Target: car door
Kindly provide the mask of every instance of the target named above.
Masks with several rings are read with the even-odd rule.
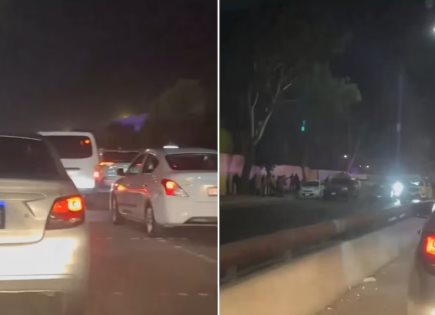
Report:
[[[120,186],[124,188],[120,189],[118,187],[116,194],[118,202],[119,211],[125,215],[130,217],[134,217],[134,213],[136,206],[134,202],[135,198],[135,192],[133,188],[135,184],[139,179],[142,173],[143,168],[144,164],[145,154],[140,154],[134,159],[128,168],[124,177],[117,182],[119,187]]]
[[[130,184],[129,190],[131,190],[131,194],[132,204],[135,205],[133,213],[134,218],[139,221],[143,221],[145,217],[144,215],[145,211],[145,206],[146,202],[150,197],[150,189],[152,189],[152,175],[154,171],[158,165],[158,161],[157,157],[150,153],[145,156],[145,157],[141,174],[139,174],[133,178]]]

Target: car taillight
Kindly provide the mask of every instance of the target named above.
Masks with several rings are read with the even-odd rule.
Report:
[[[97,170],[95,170],[93,174],[94,178],[94,179],[98,180],[100,177],[100,172]]]
[[[187,193],[174,181],[169,179],[163,179],[162,182],[161,182],[164,188],[166,195],[170,196],[187,197],[188,197]]]
[[[104,162],[100,162],[99,165],[102,166],[110,166],[114,165],[114,162],[108,162],[102,161]]]
[[[46,229],[59,229],[77,226],[85,221],[85,204],[84,199],[80,196],[71,196],[67,197],[56,199],[49,214]]]

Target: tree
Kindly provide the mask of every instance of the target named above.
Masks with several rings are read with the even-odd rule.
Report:
[[[351,82],[349,78],[335,78],[331,72],[330,67],[326,64],[314,64],[309,72],[306,73],[300,81],[301,98],[296,107],[300,121],[306,122],[306,129],[301,134],[304,144],[304,152],[301,163],[301,167],[305,167],[310,156],[311,149],[315,146],[317,141],[327,141],[332,148],[335,141],[334,133],[342,133],[347,128],[342,128],[343,125],[348,125],[351,117],[351,113],[354,106],[361,102],[361,95],[357,85]],[[356,155],[361,139],[359,136],[352,157]]]
[[[314,23],[308,19],[300,20],[301,14],[289,6],[278,10],[260,10],[251,14],[240,26],[229,41],[223,55],[222,90],[228,90],[227,94],[235,93],[239,111],[240,129],[240,141],[245,161],[242,176],[242,192],[248,192],[250,170],[255,160],[256,149],[270,123],[272,115],[282,106],[293,106],[300,101],[301,90],[296,88],[306,73],[312,69],[313,64],[329,60],[333,54],[340,53],[348,39],[342,32],[338,32],[329,27],[328,21],[318,21]]]
[[[179,79],[175,84],[164,91],[151,102],[149,117],[141,131],[142,136],[147,146],[151,146],[158,147],[166,144],[172,142],[182,146],[202,146],[216,148],[217,135],[216,134],[216,110],[211,112],[207,103],[207,97],[201,82],[199,80],[187,79]]]
[[[151,115],[158,120],[167,121],[181,120],[187,117],[195,116],[202,119],[206,111],[206,103],[204,91],[199,80],[185,79],[179,79],[174,85],[166,90],[155,99],[152,103]]]

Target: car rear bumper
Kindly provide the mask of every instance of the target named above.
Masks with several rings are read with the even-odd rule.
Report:
[[[217,225],[217,200],[213,201],[195,202],[183,197],[163,197],[161,203],[155,214],[157,222],[162,225],[168,227],[172,226],[199,225]]]
[[[335,190],[333,191],[325,191],[325,193],[324,194],[329,197],[344,197],[350,195],[350,193],[347,189],[347,191],[339,190]]]
[[[27,244],[22,244],[0,245],[0,292],[50,292],[81,291],[87,288],[89,269],[89,243],[87,227],[83,225],[78,227],[67,229],[46,231],[43,239],[38,242]]]

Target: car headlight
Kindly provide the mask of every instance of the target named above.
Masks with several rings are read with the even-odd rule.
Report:
[[[392,195],[395,197],[400,197],[403,192],[404,188],[403,184],[400,182],[395,182],[392,186]]]

